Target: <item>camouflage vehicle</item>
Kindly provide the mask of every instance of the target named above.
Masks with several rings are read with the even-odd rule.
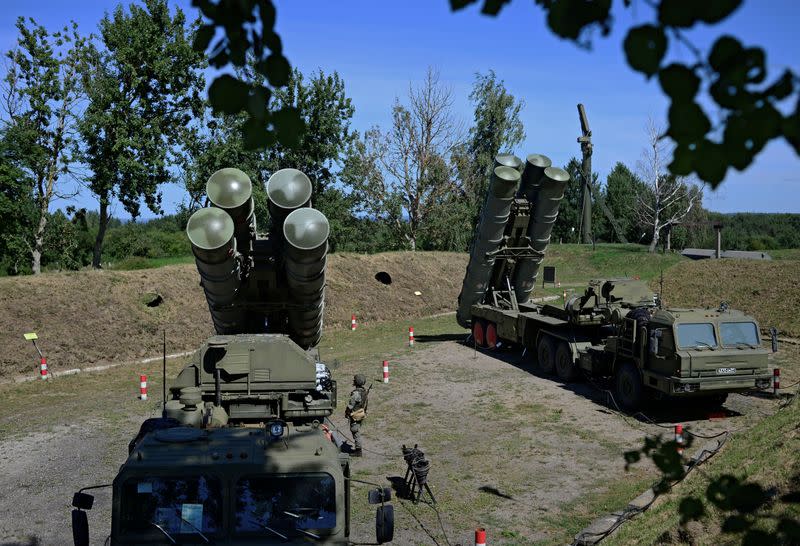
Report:
[[[575,381],[582,371],[591,376],[613,376],[617,402],[629,409],[637,408],[649,394],[684,396],[703,396],[722,404],[729,392],[769,387],[771,376],[755,319],[723,306],[718,310],[661,309],[655,293],[637,279],[604,279],[591,281],[583,295],[568,298],[562,306],[532,302],[530,298],[569,177],[565,171],[551,167],[547,157],[533,153],[524,164],[514,156],[499,155],[470,252],[470,257],[458,303],[457,318],[460,325],[471,330],[475,344],[492,350],[505,342],[521,346],[535,355],[538,366],[545,374],[556,373],[562,381]]]
[[[325,215],[310,207],[311,183],[303,173],[291,168],[276,172],[267,183],[272,224],[268,236],[257,236],[249,178],[237,169],[221,169],[209,179],[207,191],[212,206],[195,212],[186,227],[217,335],[208,338],[171,385],[161,418],[147,419],[129,446],[129,455],[113,482],[110,544],[308,544],[332,545],[349,544],[351,492],[349,455],[342,449],[344,441],[323,424],[336,407],[336,384],[317,350],[322,328],[328,225]],[[370,503],[381,504],[376,513],[376,539],[379,544],[393,539],[393,511],[388,488],[379,487],[369,493]],[[89,544],[87,511],[94,499],[82,489],[73,498],[73,533],[76,544]]]

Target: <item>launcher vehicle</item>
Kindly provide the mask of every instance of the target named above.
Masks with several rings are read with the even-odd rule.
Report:
[[[758,324],[753,318],[722,305],[719,309],[663,309],[655,294],[642,282],[634,279],[606,279],[591,281],[583,295],[570,297],[562,306],[530,301],[532,292],[569,178],[568,172],[552,167],[548,157],[532,153],[524,164],[513,155],[497,155],[493,174],[470,252],[470,257],[458,302],[457,319],[462,327],[471,329],[473,341],[479,346],[493,349],[505,343],[518,345],[535,355],[539,369],[546,374],[556,373],[563,382],[575,381],[582,373],[591,377],[608,376],[613,377],[617,402],[628,409],[637,408],[649,396],[703,396],[721,405],[729,392],[768,387],[771,381],[766,350],[762,348]]]
[[[238,169],[221,169],[208,180],[207,193],[212,206],[196,211],[186,225],[216,334],[207,340],[173,382],[161,418],[147,419],[129,446],[129,455],[113,482],[110,544],[301,544],[340,545],[349,543],[351,505],[350,458],[341,448],[344,441],[327,431],[323,422],[336,408],[336,383],[316,350],[322,329],[328,225],[325,215],[310,207],[312,186],[307,176],[296,169],[280,169],[267,183],[271,221],[268,235],[257,235],[250,179]],[[381,504],[376,515],[376,539],[379,544],[393,539],[393,512],[387,487],[370,491],[370,503]],[[76,546],[89,544],[88,516],[94,498],[82,490],[73,497],[73,533]]]

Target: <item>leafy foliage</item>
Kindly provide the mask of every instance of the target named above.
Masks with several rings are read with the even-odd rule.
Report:
[[[230,64],[240,69],[248,66],[248,55],[255,71],[267,81],[248,80],[240,74],[235,75],[225,74],[216,78],[209,88],[209,103],[215,112],[227,114],[246,114],[246,121],[242,124],[243,138],[248,149],[269,148],[277,142],[288,147],[296,147],[305,130],[301,112],[293,105],[269,101],[276,89],[288,85],[291,74],[290,63],[283,54],[281,38],[274,30],[276,12],[272,0],[193,0],[192,5],[198,8],[207,21],[197,31],[193,44],[195,51],[202,53],[207,51],[210,65],[215,68],[222,68]],[[217,34],[222,35],[214,42]]]
[[[662,90],[671,100],[668,115],[669,126],[663,136],[668,136],[677,144],[669,168],[672,174],[685,176],[694,173],[714,188],[723,180],[728,169],[744,170],[771,139],[784,138],[800,155],[800,100],[796,100],[794,111],[783,115],[778,105],[792,98],[800,98],[798,75],[788,69],[770,81],[766,61],[766,52],[758,46],[747,47],[733,36],[720,36],[705,55],[687,39],[685,31],[698,24],[712,25],[725,19],[741,5],[742,0],[695,2],[687,0],[657,0],[647,3],[653,7],[655,20],[628,29],[623,44],[628,65],[649,79],[656,75]],[[586,48],[591,47],[591,34],[599,29],[604,37],[609,34],[613,23],[610,0],[587,2],[580,0],[535,0],[547,14],[547,25],[553,33]],[[667,53],[673,44],[687,45],[694,57],[694,62],[669,62]],[[697,97],[701,89],[706,90],[718,113],[719,124],[713,125]],[[482,14],[495,15],[511,0],[483,0]],[[459,10],[480,0],[450,0],[451,9]],[[622,3],[629,10],[633,2],[627,1]]]
[[[203,85],[202,67],[204,58],[191,48],[192,32],[187,28],[184,14],[178,8],[172,16],[166,0],[145,0],[144,6],[131,5],[128,12],[119,5],[111,16],[107,14],[99,24],[104,50],[95,52],[94,62],[85,75],[89,102],[80,130],[85,143],[85,161],[92,172],[88,186],[100,201],[100,222],[92,264],[99,268],[105,231],[109,216],[108,208],[113,198],[117,199],[134,219],[138,216],[141,199],[155,212],[161,212],[159,185],[170,180],[169,163],[172,155],[192,118],[199,115],[202,102],[199,95]]]

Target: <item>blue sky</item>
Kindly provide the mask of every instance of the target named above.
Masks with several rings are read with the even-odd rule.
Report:
[[[543,12],[530,0],[516,0],[496,18],[481,16],[477,6],[452,14],[447,0],[364,1],[330,0],[278,0],[276,29],[283,39],[285,55],[302,71],[339,71],[357,110],[352,125],[361,131],[373,125],[388,126],[391,106],[396,96],[402,99],[411,83],[419,82],[429,65],[439,69],[442,81],[453,89],[456,113],[467,125],[472,121],[472,109],[467,98],[476,73],[494,69],[512,94],[526,101],[522,116],[528,138],[515,152],[521,156],[536,152],[548,155],[559,165],[580,154],[576,138],[579,132],[576,103],[585,103],[594,136],[593,168],[603,180],[618,160],[634,169],[645,145],[645,127],[648,117],[664,124],[668,103],[655,80],[649,81],[628,68],[622,50],[623,33],[630,25],[652,21],[652,11],[642,0],[634,0],[633,10],[622,9],[620,1],[615,2],[616,27],[609,38],[596,37],[591,52],[555,37],[546,29]],[[717,192],[706,191],[705,207],[724,212],[800,212],[800,176],[798,158],[784,141],[775,141],[765,148],[746,172],[730,171]],[[776,74],[788,67],[800,73],[797,28],[800,2],[785,0],[746,0],[743,6],[722,24],[715,27],[697,26],[689,32],[692,41],[705,50],[719,34],[730,33],[740,38],[744,44],[765,46],[770,72]],[[4,0],[0,21],[0,46],[5,52],[16,40],[15,17],[28,15],[52,29],[74,18],[83,33],[93,32],[104,12],[112,9],[118,2],[66,2],[53,0],[28,1]],[[177,185],[164,187],[165,209],[171,210],[183,197]],[[686,62],[691,59],[688,49],[672,47],[669,56]],[[88,195],[80,195],[77,204],[96,209],[97,203]],[[193,17],[196,13],[188,1],[173,1]],[[121,206],[114,211],[124,218]]]

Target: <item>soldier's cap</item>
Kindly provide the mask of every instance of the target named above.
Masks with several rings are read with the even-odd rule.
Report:
[[[353,380],[354,385],[358,386],[362,386],[366,383],[366,379],[364,375],[360,374],[355,374]]]

